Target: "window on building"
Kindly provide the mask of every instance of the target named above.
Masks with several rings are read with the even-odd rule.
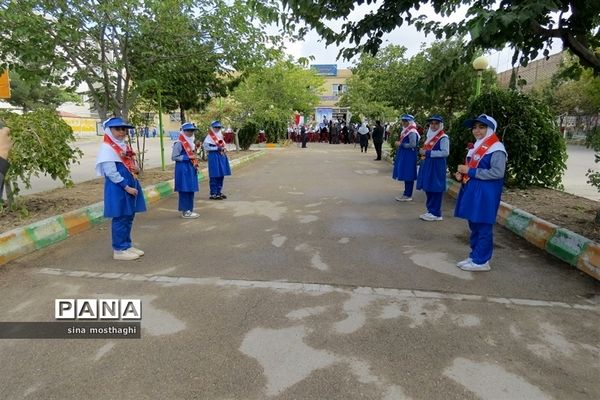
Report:
[[[334,96],[341,96],[342,94],[347,92],[347,85],[343,84],[333,84],[332,87],[332,92]]]

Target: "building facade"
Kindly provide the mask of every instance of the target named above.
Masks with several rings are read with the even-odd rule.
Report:
[[[338,102],[342,94],[347,91],[347,80],[353,75],[350,69],[338,69],[336,64],[315,64],[310,67],[325,79],[325,81],[322,87],[322,92],[319,105],[315,109],[315,118],[317,122],[321,122],[324,118],[328,120],[335,119],[333,120],[341,119],[349,121],[350,115],[348,107],[338,107]]]
[[[514,69],[517,79],[517,84],[523,92],[530,92],[533,88],[537,87],[541,84],[548,82],[555,73],[559,71],[560,65],[564,57],[565,51],[552,55],[547,59],[542,59],[530,62],[526,67],[520,66],[498,73],[497,76],[498,82],[501,87],[508,88],[510,84],[511,76]]]

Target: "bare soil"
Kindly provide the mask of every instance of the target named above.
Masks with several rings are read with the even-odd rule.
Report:
[[[600,243],[600,224],[595,224],[594,221],[597,211],[600,210],[600,202],[584,198],[560,191],[546,188],[530,188],[528,189],[506,189],[502,196],[503,201],[537,216],[540,218],[572,231]]]
[[[100,178],[79,183],[69,188],[62,188],[20,197],[19,204],[19,210],[11,212],[5,209],[0,210],[0,233],[57,215],[72,211],[88,205],[102,201],[104,184],[103,178]],[[165,166],[167,170],[163,171],[159,168],[145,170],[139,177],[142,187],[173,179],[174,164]],[[241,151],[227,153],[230,160],[238,158],[249,153]],[[204,167],[207,163],[200,161],[200,168]]]

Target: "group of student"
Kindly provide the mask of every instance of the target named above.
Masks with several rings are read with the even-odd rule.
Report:
[[[475,141],[469,148],[464,163],[458,166],[455,178],[462,183],[453,215],[467,220],[471,231],[470,238],[471,251],[467,258],[457,263],[457,267],[467,271],[489,271],[493,248],[493,228],[499,206],[504,181],[507,153],[505,148],[496,135],[498,127],[495,118],[482,114],[465,122],[465,127],[472,130]],[[450,149],[450,141],[444,130],[444,119],[439,115],[433,115],[426,121],[430,124],[423,145],[419,147],[420,138],[414,116],[405,113],[401,118],[403,128],[396,143],[397,148],[392,175],[393,179],[404,181],[404,193],[395,199],[400,202],[412,201],[415,180],[417,189],[425,191],[427,212],[421,215],[419,219],[430,222],[442,221],[442,202],[446,186],[447,159]]]
[[[147,211],[141,184],[137,178],[139,172],[134,151],[125,140],[128,130],[135,128],[119,117],[107,119],[103,124],[104,136],[96,162],[96,175],[105,177],[104,192],[104,218],[112,218],[111,231],[113,254],[115,260],[133,261],[144,255],[143,251],[134,247],[131,237],[133,222],[136,213]],[[194,124],[188,122],[181,126],[178,140],[173,144],[172,159],[175,163],[174,180],[174,190],[179,193],[178,209],[186,219],[198,218],[198,214],[193,211],[195,193],[199,191],[198,178],[198,170],[199,166],[196,151],[195,133],[199,130]],[[213,121],[202,145],[208,154],[208,164],[210,195],[209,200],[223,200],[228,197],[222,193],[224,177],[232,174],[226,152],[226,145],[221,131],[223,127],[219,121]]]

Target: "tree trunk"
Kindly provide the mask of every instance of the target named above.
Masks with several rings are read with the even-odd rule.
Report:
[[[600,210],[598,210],[596,211],[596,215],[594,221],[594,222],[596,225],[600,225]]]
[[[180,120],[181,124],[184,124],[186,121],[185,116],[185,112],[184,108],[180,105]]]

